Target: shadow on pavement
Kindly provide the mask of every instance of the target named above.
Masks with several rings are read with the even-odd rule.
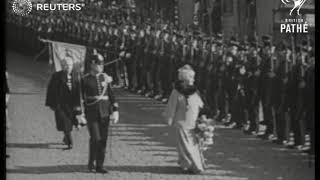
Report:
[[[36,149],[64,149],[63,144],[61,143],[8,143],[7,146],[9,148],[19,148]]]
[[[16,169],[6,169],[7,173],[12,174],[48,174],[71,173],[92,173],[87,170],[87,166],[85,165],[59,165],[57,166],[35,166],[31,167],[23,166],[19,166],[18,165]],[[124,166],[105,166],[106,169],[110,172],[115,171],[129,173],[145,173],[160,174],[185,175],[178,166],[134,166],[126,165]],[[228,177],[234,176],[233,172],[216,169],[217,170],[213,173],[203,173],[202,175],[219,176],[223,175],[224,176],[230,176]]]
[[[266,141],[263,141],[252,136],[244,135],[241,131],[229,129],[216,129],[216,136],[214,139],[215,143],[211,146],[209,150],[204,153],[207,165],[212,166],[219,167],[219,169],[207,169],[207,172],[215,174],[222,172],[227,172],[233,174],[233,176],[241,177],[247,179],[267,179],[265,180],[283,178],[292,180],[299,179],[312,171],[308,169],[304,168],[305,173],[298,172],[294,166],[289,164],[301,164],[301,161],[307,158],[293,158],[292,152],[280,149],[281,147]],[[142,110],[138,106],[133,106],[127,103],[121,103],[122,113],[119,115],[123,118],[118,127],[115,127],[115,132],[120,135],[122,141],[132,146],[140,146],[149,148],[148,153],[152,153],[153,157],[162,157],[168,163],[173,163],[177,161],[166,157],[175,157],[168,150],[172,150],[176,147],[176,143],[174,129],[165,125],[161,113],[153,111]],[[121,96],[125,96],[127,92],[121,92],[117,92]],[[139,137],[147,137],[147,140],[143,139],[139,142]],[[307,167],[307,162],[301,166]],[[162,151],[159,152],[160,148],[156,149],[160,145]],[[129,135],[127,139],[126,134]]]
[[[11,95],[36,95],[45,94],[43,92],[11,92]]]
[[[18,168],[14,169],[6,169],[7,173],[16,174],[47,174],[66,173],[85,172],[87,172],[87,166],[85,165],[61,165],[57,166],[36,166],[32,167],[22,166],[15,166]]]

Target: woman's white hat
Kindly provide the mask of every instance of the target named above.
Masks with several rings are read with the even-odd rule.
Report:
[[[184,81],[194,80],[195,75],[195,71],[193,69],[190,65],[187,64],[182,67],[178,69],[178,79]]]

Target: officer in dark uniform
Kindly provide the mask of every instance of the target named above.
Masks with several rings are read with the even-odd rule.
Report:
[[[217,75],[217,69],[218,63],[217,65],[218,55],[217,46],[218,42],[217,42],[216,38],[211,38],[211,42],[209,43],[208,44],[209,48],[208,49],[209,52],[208,57],[209,55],[207,62],[205,66],[205,77],[204,81],[205,81],[206,96],[208,103],[209,106],[211,110],[211,115],[215,115],[215,119],[217,119],[218,113],[218,106],[216,98],[217,90],[217,84],[218,80]]]
[[[299,48],[300,52],[297,55],[296,63],[293,68],[294,84],[293,88],[295,89],[295,93],[294,94],[296,98],[295,99],[292,107],[293,111],[292,116],[292,126],[294,134],[294,144],[297,149],[302,150],[303,146],[304,144],[305,146],[305,135],[306,117],[307,107],[309,102],[306,101],[306,97],[309,96],[305,93],[307,92],[306,87],[306,70],[308,66],[308,49],[307,42],[303,42],[300,46]]]
[[[225,46],[223,43],[223,38],[222,34],[218,34],[217,39],[217,57],[216,68],[217,68],[216,72],[216,76],[217,84],[216,83],[217,92],[214,97],[214,104],[218,105],[217,106],[217,114],[219,114],[218,118],[219,122],[221,120],[225,122],[229,122],[231,118],[231,115],[226,107],[226,103],[225,88],[224,78],[226,73],[226,65],[225,61],[226,57],[226,51],[224,50]]]
[[[288,119],[289,107],[289,96],[288,90],[289,86],[288,82],[289,74],[289,67],[291,59],[291,51],[287,43],[283,41],[279,44],[277,48],[278,56],[278,60],[279,62],[277,67],[276,68],[276,88],[278,93],[276,95],[278,100],[280,101],[277,101],[275,109],[276,109],[276,129],[277,139],[276,139],[272,141],[278,144],[282,144],[284,140],[289,140],[289,129],[288,125],[289,117]]]
[[[119,53],[124,49],[120,49],[121,45],[121,38],[118,32],[116,35],[114,32],[116,26],[114,22],[111,22],[109,27],[108,30],[108,34],[105,46],[107,49],[108,53],[108,57],[109,61],[113,60],[117,58],[118,58]],[[117,85],[119,85],[121,84],[123,80],[121,76],[121,74],[124,74],[124,67],[123,62],[117,62],[112,65],[111,66],[113,70],[113,72]],[[119,57],[122,58],[124,57]]]
[[[200,53],[200,57],[199,62],[197,62],[198,75],[199,79],[199,86],[198,86],[201,93],[207,101],[206,81],[207,74],[206,72],[206,68],[205,68],[208,63],[210,56],[209,50],[210,44],[209,45],[210,38],[208,37],[203,37],[201,42]]]
[[[247,60],[248,42],[244,41],[244,42],[240,44],[239,49],[238,58],[236,62],[235,63],[235,71],[234,73],[235,77],[236,93],[233,107],[235,108],[233,113],[234,117],[238,117],[235,120],[237,124],[238,128],[244,127],[243,128],[244,131],[248,129],[249,125],[248,111],[247,86],[246,79],[247,81],[246,75],[247,77]]]
[[[84,106],[85,108],[85,115],[87,120],[87,124],[90,137],[89,148],[89,157],[88,168],[90,171],[95,170],[100,173],[108,173],[103,167],[103,163],[105,158],[105,154],[110,120],[114,120],[115,124],[119,120],[118,105],[115,100],[110,84],[113,79],[103,72],[103,58],[101,54],[97,54],[91,56],[89,60],[90,66],[90,70],[89,74],[85,75],[82,80],[82,87],[83,95],[85,102]],[[94,162],[96,163],[94,168]]]
[[[307,102],[306,112],[307,126],[309,130],[310,136],[310,146],[308,147],[304,147],[302,151],[307,152],[311,154],[314,154],[315,146],[315,123],[314,125],[315,119],[315,86],[314,88],[315,82],[315,63],[314,50],[312,49],[309,53],[309,59],[308,66],[306,72],[306,101]]]
[[[275,87],[276,83],[275,64],[275,58],[273,50],[274,46],[273,46],[271,41],[271,37],[267,35],[263,36],[262,35],[263,47],[261,52],[262,64],[262,96],[263,116],[263,120],[262,124],[266,126],[266,130],[264,134],[260,136],[262,139],[266,139],[273,140],[275,137],[274,130],[276,125],[275,122],[275,114],[276,96],[275,96],[277,92]]]
[[[161,89],[163,97],[162,98],[162,102],[166,103],[168,99],[173,86],[173,79],[172,72],[174,71],[173,60],[172,43],[170,40],[170,35],[168,30],[165,30],[164,32],[163,43],[163,51],[161,51],[160,58],[160,63],[159,61],[160,69]]]
[[[153,52],[154,61],[153,66],[153,74],[154,94],[155,94],[154,98],[158,100],[160,100],[162,97],[161,78],[160,75],[161,75],[160,70],[161,59],[164,54],[164,43],[162,39],[163,33],[159,30],[157,29],[155,32],[155,36]]]
[[[173,80],[175,83],[178,79],[178,69],[184,65],[182,61],[183,50],[183,46],[182,42],[183,36],[180,34],[176,32],[175,35],[175,39],[173,39],[173,50],[172,48],[173,54],[173,60],[174,66],[173,76]]]
[[[238,86],[236,78],[236,64],[239,60],[238,59],[238,50],[240,45],[238,41],[233,37],[231,37],[229,44],[229,50],[226,55],[225,62],[224,60],[225,65],[225,69],[223,78],[223,82],[225,101],[225,108],[226,108],[225,112],[229,114],[230,112],[231,116],[229,123],[228,121],[227,121],[225,125],[229,126],[231,128],[235,128],[239,125],[236,118],[240,118],[236,116],[233,115],[236,115],[237,106],[235,102],[235,98],[237,93],[237,88]],[[228,116],[227,119],[228,120]]]
[[[146,33],[144,53],[145,54],[144,58],[144,65],[146,76],[146,81],[147,81],[146,86],[147,94],[146,92],[145,96],[151,97],[154,95],[154,91],[153,70],[155,59],[153,52],[155,42],[155,39],[152,33],[153,33],[153,29],[151,25],[152,24],[147,24],[146,30],[145,33]]]
[[[259,106],[261,98],[260,94],[260,89],[259,89],[261,81],[261,58],[258,53],[259,49],[258,41],[254,40],[250,42],[251,46],[247,58],[247,81],[246,83],[248,108],[249,128],[244,132],[247,134],[257,134],[259,130]]]
[[[130,28],[129,30],[128,28],[128,34],[126,37],[124,47],[125,45],[125,56],[126,60],[125,62],[126,64],[127,76],[129,84],[129,88],[131,92],[139,91],[137,88],[137,84],[136,63],[137,65],[136,58],[136,50],[135,52],[136,44],[136,31]]]
[[[147,75],[145,67],[145,60],[148,60],[145,58],[146,54],[144,51],[146,47],[146,41],[145,32],[142,28],[139,32],[138,38],[136,44],[136,67],[137,85],[139,90],[141,90],[140,93],[141,94],[145,94],[147,91],[146,75]]]

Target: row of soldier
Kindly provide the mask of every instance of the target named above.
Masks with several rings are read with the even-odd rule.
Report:
[[[42,32],[41,35],[54,40],[86,45],[87,47],[94,48],[104,54],[106,63],[120,58],[121,60],[104,69],[114,77],[116,85],[123,85],[131,91],[166,102],[172,89],[177,76],[176,73],[178,68],[187,63],[192,65],[197,73],[197,84],[201,93],[211,109],[213,117],[223,122],[228,126],[235,128],[242,128],[247,134],[257,134],[261,123],[266,126],[266,132],[259,137],[272,140],[277,143],[303,150],[313,151],[314,141],[314,56],[313,51],[308,42],[303,42],[298,46],[293,48],[285,42],[274,45],[269,36],[262,36],[262,45],[255,41],[238,43],[234,37],[227,42],[220,33],[214,37],[205,35],[198,31],[189,32],[174,30],[166,25],[162,25],[147,23],[140,25],[129,23],[118,24],[111,21],[94,22],[90,21],[74,22],[57,18],[52,20],[44,20],[49,26],[45,27],[38,24],[37,33]],[[311,146],[306,143],[306,133],[311,139]],[[260,107],[262,107],[263,121],[259,118]]]

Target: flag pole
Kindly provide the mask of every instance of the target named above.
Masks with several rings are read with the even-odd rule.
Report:
[[[33,61],[37,61],[37,60],[45,51],[47,47],[46,46],[34,57]]]
[[[39,40],[43,42],[53,43],[56,42],[64,44],[69,44],[75,46],[81,46],[93,49],[96,49],[97,50],[106,52],[115,54],[117,53],[113,51],[109,51],[104,49],[97,48],[90,46],[86,46],[77,44],[67,43],[68,42],[55,41],[47,39],[43,39],[39,37]]]

